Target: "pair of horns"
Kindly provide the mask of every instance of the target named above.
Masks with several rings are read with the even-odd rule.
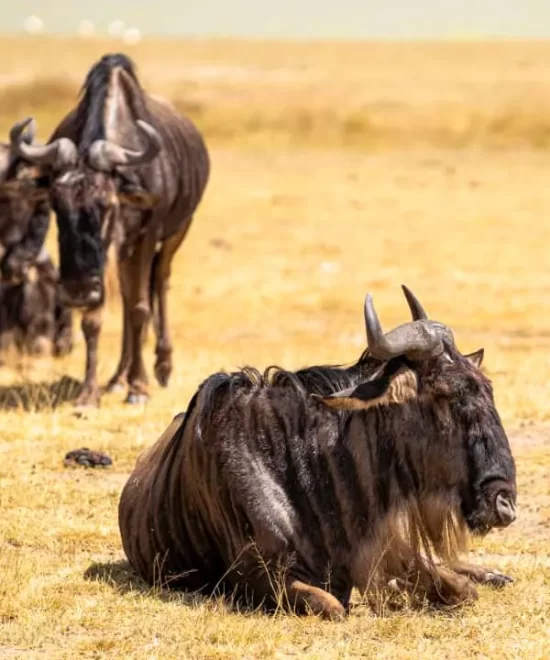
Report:
[[[31,143],[35,132],[34,118],[30,117],[15,124],[10,131],[10,144],[15,154],[24,159],[38,165],[50,165],[58,169],[74,166],[78,160],[78,151],[74,142],[70,138],[62,137],[46,145],[35,145]],[[108,140],[96,140],[90,147],[87,154],[87,159],[91,167],[98,170],[108,172],[119,166],[136,166],[150,161],[161,152],[161,140],[157,131],[149,124],[142,120],[137,120],[136,125],[145,139],[145,148],[140,151],[128,149]],[[31,141],[25,132],[28,127],[32,136]]]
[[[364,310],[368,347],[372,356],[381,360],[386,361],[399,356],[405,356],[412,360],[421,360],[436,356],[442,352],[444,338],[454,344],[453,336],[451,330],[439,322],[430,320],[420,302],[408,287],[401,285],[413,318],[412,322],[401,325],[387,333],[383,332],[379,319],[374,307],[372,296],[368,293],[365,300]]]

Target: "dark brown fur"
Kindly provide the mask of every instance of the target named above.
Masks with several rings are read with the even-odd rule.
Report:
[[[49,224],[49,211],[47,205],[40,204],[33,210],[32,202],[34,186],[32,181],[37,169],[13,156],[8,144],[0,144],[0,349],[5,350],[14,345],[18,351],[34,354],[52,353],[57,356],[69,353],[72,349],[72,311],[62,304],[57,295],[57,270],[45,250],[44,243]],[[25,194],[21,186],[27,186]]]
[[[120,498],[119,521],[124,549],[132,565],[147,581],[210,593],[218,589],[236,591],[254,603],[277,601],[274,584],[278,575],[290,605],[302,611],[309,609],[330,617],[342,615],[354,585],[367,595],[392,579],[421,587],[428,598],[454,604],[477,596],[468,579],[434,565],[433,556],[452,561],[466,540],[468,527],[483,534],[498,523],[493,506],[497,490],[515,502],[515,468],[509,445],[494,405],[490,383],[480,370],[449,344],[442,356],[414,364],[402,357],[385,364],[376,379],[363,383],[342,398],[338,411],[326,407],[335,397],[314,400],[291,374],[274,371],[262,376],[253,370],[210,376],[194,397],[185,416],[178,417],[149,452],[140,459]],[[417,390],[400,385],[413,372]],[[405,393],[402,401],[394,400],[400,391]]]
[[[59,124],[49,140],[49,145],[62,138],[71,140],[76,148],[76,162],[63,161],[42,165],[41,174],[48,175],[43,194],[49,199],[57,217],[59,244],[61,288],[66,304],[83,309],[82,330],[88,347],[83,391],[76,405],[98,405],[100,396],[97,379],[98,346],[105,289],[103,280],[108,247],[114,241],[119,269],[120,289],[123,301],[123,331],[120,362],[108,385],[109,391],[128,385],[127,402],[141,401],[148,396],[148,382],[142,352],[149,321],[152,316],[157,340],[155,374],[161,386],[167,386],[172,369],[172,343],[167,322],[167,296],[172,260],[188,231],[209,179],[210,166],[208,153],[202,137],[191,121],[178,115],[172,107],[150,96],[141,88],[133,62],[121,53],[103,56],[88,72],[79,103]],[[161,147],[160,155],[137,165],[113,165],[110,170],[93,166],[93,146],[101,140],[138,152],[145,148],[145,137],[138,129],[137,120],[144,120],[156,131]]]
[[[34,355],[52,354],[57,357],[69,354],[73,346],[71,310],[61,304],[57,295],[57,271],[50,259],[36,264],[34,268],[27,272],[23,282],[14,284],[8,283],[0,283],[0,350],[5,351],[14,346],[19,352]],[[34,277],[30,276],[34,270]]]

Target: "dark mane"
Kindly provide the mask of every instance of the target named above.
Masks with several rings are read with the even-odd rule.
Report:
[[[299,385],[308,392],[325,395],[356,385],[361,381],[369,377],[381,364],[378,360],[372,358],[366,349],[354,364],[348,366],[342,365],[320,365],[303,368],[295,372],[291,372],[273,367],[268,368],[265,373],[269,375],[271,386],[287,386],[292,384]]]
[[[356,385],[373,374],[380,365],[379,361],[371,357],[368,351],[364,351],[357,362],[347,367],[340,365],[323,365],[307,367],[294,372],[283,369],[275,365],[271,365],[262,372],[248,365],[235,372],[219,372],[212,375],[200,384],[197,394],[201,392],[200,403],[197,412],[199,420],[197,428],[210,424],[217,408],[219,397],[227,397],[232,398],[236,395],[264,389],[276,388],[290,392],[295,401],[304,405],[311,393],[326,395]],[[189,407],[186,414],[190,413]]]
[[[75,112],[75,126],[77,138],[77,143],[80,153],[85,154],[94,140],[105,139],[105,133],[103,111],[107,96],[110,77],[112,70],[118,67],[122,68],[133,80],[136,85],[141,89],[136,73],[136,66],[129,57],[122,53],[104,55],[89,71],[80,92],[81,97]]]

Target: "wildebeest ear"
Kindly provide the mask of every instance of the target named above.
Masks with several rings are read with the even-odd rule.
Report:
[[[346,389],[327,396],[312,394],[311,396],[320,401],[330,408],[344,410],[355,410],[366,409],[376,405],[400,404],[418,397],[418,385],[416,373],[398,358],[384,365],[382,371],[372,379],[362,383],[357,386]]]
[[[477,367],[480,367],[483,361],[484,357],[484,348],[479,348],[481,349],[469,354],[463,356]]]
[[[142,210],[147,210],[153,208],[159,202],[159,197],[149,192],[143,188],[137,185],[129,183],[123,183],[119,190],[118,196],[120,204],[123,204],[132,206]]]

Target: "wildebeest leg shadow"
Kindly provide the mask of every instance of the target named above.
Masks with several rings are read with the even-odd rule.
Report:
[[[25,383],[0,387],[0,410],[6,410],[21,409],[27,411],[37,411],[55,408],[64,403],[73,402],[81,392],[82,386],[80,382],[68,376],[64,376],[59,381],[51,382]]]
[[[167,295],[171,274],[171,267],[173,258],[186,235],[191,223],[191,218],[186,224],[183,230],[169,237],[162,245],[154,260],[151,275],[150,305],[153,316],[156,339],[156,359],[154,370],[157,381],[163,387],[167,387],[172,368],[172,354],[173,348],[168,326],[167,309]]]

